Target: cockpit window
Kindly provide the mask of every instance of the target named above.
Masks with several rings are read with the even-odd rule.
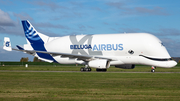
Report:
[[[161,42],[160,42],[161,46],[166,46]]]

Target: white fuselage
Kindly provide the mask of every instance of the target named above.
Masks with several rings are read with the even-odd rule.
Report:
[[[75,54],[86,55],[103,57],[107,58],[111,58],[114,60],[110,62],[110,65],[114,65],[133,64],[140,64],[153,66],[162,67],[172,67],[178,64],[174,61],[169,58],[171,58],[165,47],[163,45],[161,41],[156,37],[150,34],[142,33],[130,33],[128,34],[109,34],[89,35],[76,35],[60,37],[52,39],[49,39],[49,40],[45,45],[46,50],[52,52],[57,52]],[[65,64],[81,64],[85,63],[82,60],[78,60],[74,58],[70,58],[58,56],[54,57],[54,58],[58,63]]]
[[[80,35],[73,35],[61,37],[50,37],[41,33],[36,30],[28,20],[21,20],[27,42],[27,44],[24,44],[24,47],[17,45],[17,49],[11,47],[10,39],[7,37],[4,38],[4,44],[3,49],[10,51],[14,50],[23,52],[34,56],[44,61],[49,62],[55,62],[63,64],[84,64],[86,68],[81,68],[81,71],[91,71],[91,68],[87,68],[89,67],[96,68],[96,71],[105,71],[112,65],[118,68],[131,69],[135,68],[135,64],[139,64],[148,65],[152,66],[152,72],[154,72],[155,67],[161,67],[168,68],[176,66],[177,63],[173,60],[171,58],[169,54],[166,49],[158,38],[150,34],[144,33],[136,33],[118,34],[114,34]]]

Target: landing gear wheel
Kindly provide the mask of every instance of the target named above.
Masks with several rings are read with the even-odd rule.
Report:
[[[96,69],[97,72],[106,72],[108,70],[106,69]]]
[[[85,71],[89,72],[87,71],[91,71],[91,68],[82,68],[84,67],[80,68],[81,73],[82,72]]]
[[[80,71],[83,72],[84,70],[84,68],[80,68]]]
[[[91,71],[91,68],[88,68],[88,71]]]
[[[155,69],[152,69],[151,72],[154,73],[155,71]]]
[[[87,68],[85,68],[85,71],[89,71],[89,69]]]

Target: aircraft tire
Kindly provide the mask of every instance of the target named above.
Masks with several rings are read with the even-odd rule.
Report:
[[[91,68],[88,68],[88,71],[91,71]]]
[[[84,67],[85,71],[89,71],[89,68],[85,68]]]
[[[108,70],[106,69],[98,69],[97,67],[96,71],[99,72],[106,72]]]
[[[154,73],[155,71],[155,69],[152,69],[151,72]]]
[[[84,68],[80,68],[80,71],[83,72],[84,70]]]
[[[104,72],[108,71],[106,70],[108,69],[103,69]]]
[[[80,68],[81,73],[82,72],[87,71],[85,72],[91,71],[91,68],[82,68],[84,67]]]

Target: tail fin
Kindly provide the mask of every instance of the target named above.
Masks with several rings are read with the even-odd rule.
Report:
[[[45,34],[40,33],[37,31],[36,30],[31,24],[28,20],[24,20],[23,22],[22,20],[22,25],[24,30],[25,36],[28,42],[26,43],[30,44],[35,51],[45,51],[45,52],[47,51],[44,45],[44,44],[48,42],[49,36],[43,35]],[[54,61],[56,62],[52,56],[48,54],[41,53],[37,53],[38,57],[42,59],[43,60],[50,61]]]
[[[43,34],[36,31],[36,30],[31,24],[28,20],[23,20],[25,21],[22,21],[23,28],[24,30],[25,36],[28,41],[27,43],[30,43],[34,50],[40,50],[41,51],[45,49],[43,49],[44,47],[45,42],[46,43],[49,37],[50,36],[47,36]]]
[[[9,37],[4,37],[4,42],[3,49],[8,51],[12,51],[10,39]]]

